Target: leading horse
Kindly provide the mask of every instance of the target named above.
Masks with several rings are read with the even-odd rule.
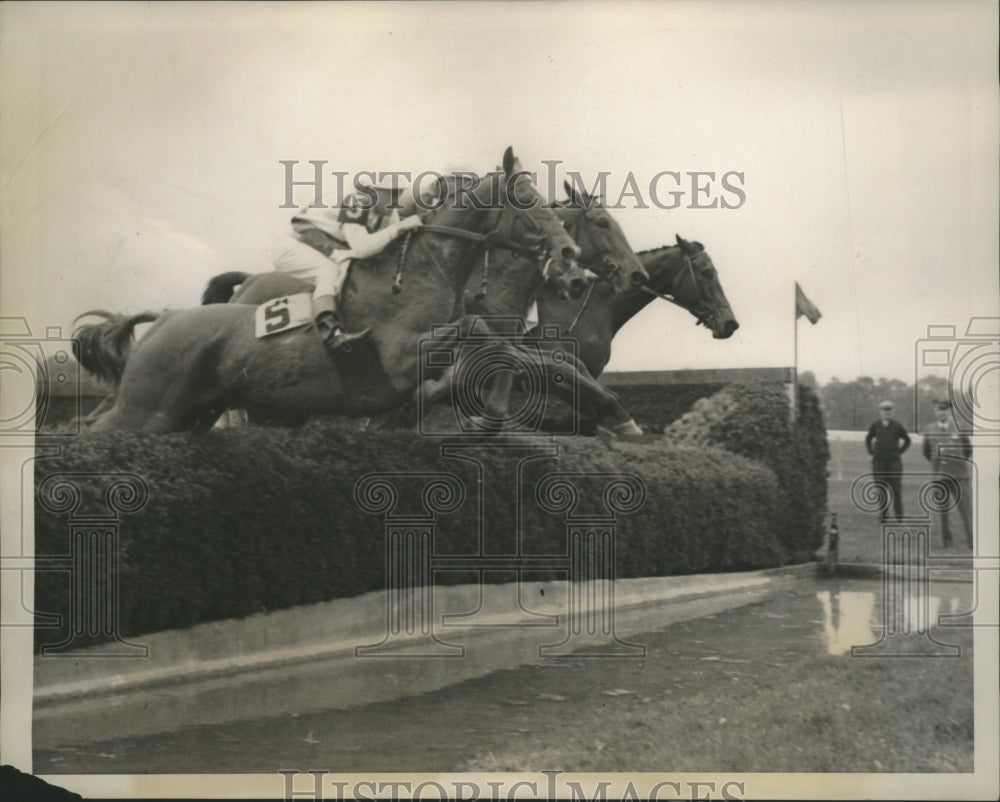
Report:
[[[239,304],[212,305],[162,313],[143,339],[130,348],[133,326],[150,318],[148,313],[83,327],[76,334],[82,367],[106,378],[122,377],[115,403],[92,423],[91,431],[116,429],[164,432],[207,429],[224,409],[237,406],[253,411],[281,410],[302,414],[366,415],[391,409],[409,400],[421,376],[418,344],[434,324],[454,320],[474,262],[473,253],[492,244],[499,232],[506,232],[501,246],[527,251],[544,246],[561,273],[570,276],[580,251],[551,209],[544,207],[534,186],[509,147],[503,158],[503,173],[492,173],[473,193],[478,202],[461,208],[445,205],[430,215],[420,234],[389,248],[362,268],[355,264],[345,281],[341,302],[344,321],[349,329],[373,328],[371,339],[346,357],[331,362],[314,327],[306,327],[261,338],[254,337],[255,307]],[[390,292],[398,283],[407,258],[404,292]],[[615,409],[610,425],[625,423]]]
[[[563,337],[572,337],[578,344],[577,356],[594,378],[601,374],[610,359],[612,339],[623,326],[657,297],[665,299],[689,311],[700,325],[707,326],[715,339],[728,339],[740,327],[719,280],[718,272],[703,245],[675,236],[676,244],[639,252],[638,256],[649,275],[647,283],[624,293],[616,292],[604,282],[592,282],[583,297],[570,300],[542,285],[538,293],[539,326],[536,333],[550,326],[557,326]]]

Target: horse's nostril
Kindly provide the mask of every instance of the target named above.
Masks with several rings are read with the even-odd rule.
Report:
[[[575,260],[579,253],[578,249],[576,249],[570,246],[564,246],[561,251],[561,256],[564,262],[569,262]]]
[[[732,336],[732,335],[739,327],[739,323],[732,319],[726,321],[724,325],[724,333],[726,337]]]
[[[643,272],[639,271],[633,271],[631,274],[631,280],[632,284],[636,286],[640,286],[646,283],[646,276]]]
[[[570,296],[573,298],[577,298],[582,295],[586,286],[586,281],[576,278],[571,280],[569,287]]]

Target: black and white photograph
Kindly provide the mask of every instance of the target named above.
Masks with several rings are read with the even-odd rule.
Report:
[[[1000,793],[1000,110],[997,0],[623,0],[413,2],[9,2],[0,4],[0,786],[8,799],[995,799]]]

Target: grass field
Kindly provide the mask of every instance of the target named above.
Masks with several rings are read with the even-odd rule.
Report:
[[[851,500],[851,487],[856,478],[871,471],[870,459],[867,454],[863,440],[863,433],[831,433],[829,439],[831,455],[829,466],[828,497],[828,513],[837,513],[840,532],[840,561],[878,563],[882,557],[880,515],[861,512]],[[905,515],[918,515],[923,513],[918,501],[919,490],[929,477],[918,475],[929,473],[929,463],[923,458],[921,438],[912,435],[912,445],[903,456],[903,507]],[[962,526],[958,513],[951,513],[951,523],[957,544],[963,543]],[[941,545],[940,533],[932,527],[931,548],[936,551]],[[817,556],[826,559],[825,544]],[[856,440],[840,439],[847,437],[857,438]]]

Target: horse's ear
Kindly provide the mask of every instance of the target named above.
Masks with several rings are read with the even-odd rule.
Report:
[[[575,205],[579,205],[579,202],[577,194],[573,186],[568,180],[564,180],[564,188],[571,204]]]
[[[514,171],[518,161],[514,155],[512,147],[508,146],[503,155],[503,168],[505,176],[510,176]]]
[[[687,250],[689,243],[677,234],[675,234],[675,238],[678,246],[685,250]]]

